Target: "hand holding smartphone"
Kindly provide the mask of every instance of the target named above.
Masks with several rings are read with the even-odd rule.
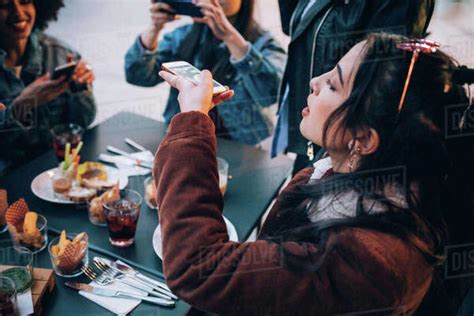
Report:
[[[184,78],[192,82],[196,85],[198,85],[200,80],[201,71],[189,63],[184,61],[175,61],[177,62],[162,63],[162,69],[170,73]],[[213,95],[217,95],[229,90],[229,88],[221,84],[215,80],[213,80]]]
[[[74,61],[62,65],[55,68],[51,78],[52,80],[56,80],[64,76],[68,82],[71,79],[78,64]]]
[[[193,17],[205,17],[202,13],[200,8],[196,6],[192,3],[192,0],[157,0],[160,2],[166,3],[172,7],[175,11],[174,13],[168,12],[164,12],[167,13],[172,14],[183,15]]]

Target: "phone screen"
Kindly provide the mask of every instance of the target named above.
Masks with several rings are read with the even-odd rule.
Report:
[[[187,79],[197,84],[201,81],[200,80],[201,71],[190,64],[182,64],[184,65],[173,66],[169,69],[178,75]],[[214,80],[213,81],[213,86],[214,90],[218,89],[219,91],[223,89],[226,89],[223,85]]]
[[[55,68],[52,77],[52,79],[55,80],[63,76],[65,76],[67,80],[71,80],[70,79],[72,76],[77,65],[77,63],[75,62],[71,62],[57,67]]]

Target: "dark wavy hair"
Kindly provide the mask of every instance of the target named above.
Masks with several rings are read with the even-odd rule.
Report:
[[[59,11],[64,5],[64,0],[34,0],[33,2],[36,9],[36,17],[35,28],[39,30],[45,30],[48,26],[49,22],[57,20]]]
[[[283,198],[284,212],[267,237],[282,241],[316,242],[320,244],[320,249],[325,249],[325,236],[331,231],[340,227],[359,227],[373,229],[392,234],[405,240],[424,255],[427,261],[434,265],[442,264],[444,257],[444,248],[451,232],[456,233],[456,229],[446,229],[454,223],[452,213],[459,213],[472,219],[473,196],[465,193],[466,187],[459,191],[460,183],[468,183],[473,167],[466,162],[473,158],[466,158],[469,139],[464,139],[461,144],[454,145],[447,141],[444,134],[447,128],[446,107],[455,104],[467,104],[466,93],[453,80],[453,74],[456,67],[455,61],[441,51],[428,55],[421,55],[416,65],[403,109],[399,114],[398,107],[412,54],[401,51],[396,45],[407,38],[385,34],[373,34],[368,37],[363,52],[363,60],[356,74],[353,90],[347,101],[331,114],[324,127],[324,141],[329,143],[327,129],[339,122],[338,128],[344,133],[351,133],[354,138],[357,130],[372,128],[380,135],[380,146],[374,154],[362,158],[355,173],[340,174],[299,186],[292,192],[288,192]],[[308,204],[330,194],[337,196],[348,191],[355,191],[358,195],[354,218],[313,223],[308,220],[309,212],[319,211],[307,208]],[[394,204],[384,192],[386,183],[375,181],[382,171],[401,166],[401,176],[393,178],[391,185],[400,188],[408,205],[404,207]],[[384,204],[388,212],[374,215],[364,207],[364,199],[374,199]],[[284,257],[290,267],[313,270],[318,268],[318,263],[306,266],[293,262],[289,253]],[[375,183],[370,191],[359,183]]]

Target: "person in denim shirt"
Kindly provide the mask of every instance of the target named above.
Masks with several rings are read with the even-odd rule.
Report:
[[[95,77],[91,67],[82,60],[80,55],[59,41],[42,33],[49,21],[56,19],[58,11],[63,5],[63,0],[0,0],[0,103],[5,104],[0,113],[0,174],[27,161],[52,148],[52,137],[50,130],[54,125],[66,123],[76,123],[86,128],[95,119],[96,107],[90,86]],[[54,80],[50,78],[55,68],[75,59],[78,63],[71,80],[64,77]]]
[[[232,1],[228,0],[214,1],[194,1],[204,14],[204,18],[194,19],[195,23],[183,26],[168,34],[158,43],[158,36],[164,25],[176,18],[171,7],[164,3],[152,3],[152,26],[140,35],[127,53],[125,59],[126,81],[139,86],[152,87],[164,81],[158,76],[162,63],[182,60],[191,63],[199,69],[209,69],[217,81],[228,86],[235,91],[235,98],[222,104],[210,114],[217,127],[216,131],[218,135],[251,145],[257,144],[271,135],[275,113],[267,116],[265,109],[275,103],[279,85],[286,60],[286,54],[284,50],[268,32],[262,31],[252,17],[254,4],[253,0]],[[164,114],[165,121],[169,123],[175,114],[179,113],[178,90],[172,89]]]

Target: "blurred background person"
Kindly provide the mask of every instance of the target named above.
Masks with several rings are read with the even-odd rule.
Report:
[[[158,37],[165,24],[176,19],[172,8],[166,4],[152,1],[151,12],[152,25],[140,35],[126,54],[125,67],[127,81],[135,85],[151,87],[164,81],[158,76],[162,63],[174,61],[187,61],[199,69],[208,69],[213,73],[215,80],[235,90],[235,97],[230,101],[225,103],[210,114],[217,126],[216,133],[220,136],[229,138],[250,145],[258,144],[270,136],[273,128],[274,115],[266,115],[264,110],[276,102],[277,93],[287,55],[270,33],[263,30],[253,18],[255,0],[198,0],[194,2],[201,8],[205,17],[198,19],[192,24],[185,25],[166,35],[159,42]],[[174,115],[180,112],[177,97],[177,90],[172,89],[164,113],[165,122],[169,123]]]
[[[272,147],[272,157],[286,151],[298,154],[295,164],[294,173],[309,165],[312,157],[318,153],[320,147],[307,142],[300,133],[301,111],[306,105],[306,97],[310,91],[307,82],[312,78],[320,75],[333,68],[339,59],[356,43],[370,32],[383,31],[410,36],[420,37],[424,35],[429,24],[434,7],[434,0],[413,1],[409,0],[389,0],[373,1],[367,0],[355,1],[311,0],[305,1],[279,0],[282,26],[285,33],[290,36],[290,42],[288,50],[288,61],[284,75],[279,98],[279,116]]]
[[[74,123],[86,127],[95,119],[96,107],[92,93],[91,85],[95,78],[92,68],[77,53],[58,40],[43,33],[49,22],[56,19],[59,11],[64,5],[62,0],[0,0],[0,102],[4,103],[6,108],[0,115],[0,173],[10,167],[21,164],[52,148],[52,136],[50,130],[54,125],[65,123]],[[55,68],[74,60],[79,62],[70,80],[64,76],[53,81],[51,77]]]

